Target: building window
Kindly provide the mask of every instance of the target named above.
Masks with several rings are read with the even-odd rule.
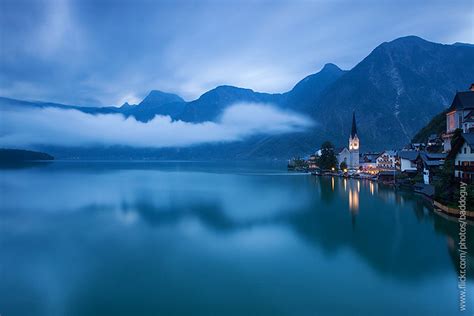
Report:
[[[467,152],[467,148],[465,146],[464,148],[464,154],[468,153]]]

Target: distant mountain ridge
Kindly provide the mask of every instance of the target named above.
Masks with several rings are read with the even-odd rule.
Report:
[[[356,111],[362,151],[401,147],[410,141],[417,131],[448,106],[457,91],[466,90],[474,80],[474,48],[472,44],[458,43],[447,45],[430,42],[415,36],[408,36],[381,44],[351,70],[345,71],[333,64],[327,64],[317,73],[308,76],[296,84],[292,90],[281,94],[271,94],[230,86],[220,86],[205,93],[195,100],[188,102],[176,95],[154,90],[137,106],[125,105],[121,107],[92,108],[79,107],[50,103],[36,103],[0,98],[0,110],[22,106],[50,106],[74,109],[93,114],[121,114],[145,122],[157,115],[169,115],[172,119],[193,122],[215,121],[227,106],[240,102],[270,103],[279,107],[301,113],[308,116],[317,122],[317,127],[310,131],[274,136],[256,136],[244,141],[228,144],[203,145],[176,150],[177,155],[191,159],[226,158],[251,159],[256,158],[283,158],[311,153],[326,139],[331,140],[337,147],[346,145],[349,133],[352,111]],[[146,152],[151,156],[163,158],[174,157],[174,149],[161,150],[151,149]]]

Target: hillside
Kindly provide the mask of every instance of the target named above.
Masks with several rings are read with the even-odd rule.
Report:
[[[31,161],[50,160],[54,160],[54,157],[46,153],[34,151],[27,150],[11,149],[0,149],[0,163],[5,163],[24,162]]]
[[[412,142],[415,143],[426,143],[428,139],[429,136],[433,134],[440,135],[444,132],[446,131],[446,111],[444,111],[432,118],[432,120],[425,126],[413,137]]]

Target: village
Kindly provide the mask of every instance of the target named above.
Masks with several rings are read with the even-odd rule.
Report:
[[[411,143],[400,149],[389,149],[379,152],[360,152],[361,140],[357,132],[356,113],[352,114],[352,124],[349,137],[348,147],[337,149],[328,141],[323,144],[319,150],[305,158],[294,158],[288,161],[288,169],[303,172],[309,172],[313,175],[320,176],[336,176],[350,178],[366,179],[370,181],[376,181],[382,184],[413,191],[422,195],[431,201],[436,209],[450,215],[459,216],[457,205],[460,182],[467,184],[468,190],[473,191],[474,169],[474,84],[471,85],[468,91],[456,92],[451,104],[446,111],[446,129],[440,134],[432,133],[425,142]],[[468,217],[474,218],[474,210],[469,210]]]

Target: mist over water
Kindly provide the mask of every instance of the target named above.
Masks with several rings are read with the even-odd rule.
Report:
[[[121,145],[142,148],[159,148],[182,147],[204,144],[240,141],[255,135],[275,135],[303,131],[314,126],[313,121],[307,116],[279,108],[272,104],[252,103],[239,102],[224,109],[217,121],[208,121],[200,123],[193,123],[178,120],[174,121],[168,116],[157,115],[150,121],[146,123],[141,122],[132,117],[126,118],[120,114],[88,114],[75,110],[67,110],[55,108],[29,108],[12,110],[2,109],[1,113],[0,140],[0,146],[15,148],[42,145],[48,145],[69,147],[80,146],[88,147],[100,145],[105,146]]]

